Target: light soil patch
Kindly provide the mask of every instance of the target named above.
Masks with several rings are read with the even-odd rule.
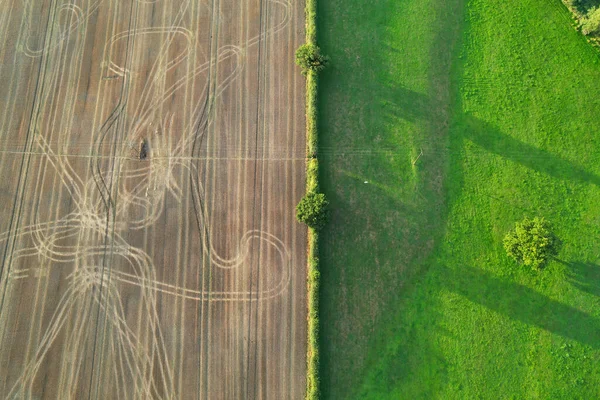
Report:
[[[293,64],[293,51],[304,39],[303,1],[271,0],[84,1],[74,5],[56,1],[6,1],[0,2],[0,189],[0,316],[0,398],[95,399],[140,398],[201,399],[302,399],[305,390],[306,348],[306,229],[295,222],[293,209],[305,190],[304,81]]]

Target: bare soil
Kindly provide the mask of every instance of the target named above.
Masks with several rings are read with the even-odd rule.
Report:
[[[287,0],[174,0],[80,1],[76,2],[0,0],[0,199],[0,352],[0,398],[88,399],[298,399],[304,396],[306,359],[306,230],[294,220],[294,206],[305,191],[304,96],[303,79],[293,64],[293,52],[304,39],[304,3]]]

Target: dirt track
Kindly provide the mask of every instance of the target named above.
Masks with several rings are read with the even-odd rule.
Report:
[[[204,399],[298,399],[304,397],[306,340],[305,229],[294,221],[293,208],[304,192],[304,81],[293,64],[293,51],[303,40],[303,3],[289,0],[74,0],[0,0],[0,202],[0,365],[0,398],[89,399],[199,398]]]

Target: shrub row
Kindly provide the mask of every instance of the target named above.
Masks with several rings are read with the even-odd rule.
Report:
[[[308,228],[308,244],[307,287],[308,297],[307,301],[308,311],[307,321],[308,329],[307,358],[307,381],[306,400],[317,400],[320,394],[319,381],[319,290],[320,278],[318,253],[319,232],[312,228]],[[318,180],[319,170],[317,156],[318,146],[317,123],[317,108],[318,80],[317,73],[309,70],[306,76],[306,123],[307,181],[307,193],[318,192],[319,187]],[[305,12],[306,16],[306,43],[316,45],[317,40],[316,29],[316,22],[317,0],[306,0]]]

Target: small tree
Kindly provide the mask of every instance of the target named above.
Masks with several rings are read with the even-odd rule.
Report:
[[[296,207],[296,217],[299,222],[304,223],[310,227],[319,230],[326,224],[328,217],[328,212],[327,208],[329,203],[324,194],[320,193],[310,192],[305,195],[300,201]]]
[[[532,220],[526,218],[521,222],[517,223],[514,230],[508,232],[504,239],[504,247],[508,255],[514,259],[519,263],[537,269],[541,268],[548,262],[549,258],[557,254],[559,242],[553,233],[550,224],[543,218],[537,217]]]
[[[306,75],[310,71],[318,72],[324,69],[329,61],[329,57],[322,55],[319,47],[311,43],[307,43],[302,45],[297,49],[295,57],[296,63],[301,69],[303,74]]]

